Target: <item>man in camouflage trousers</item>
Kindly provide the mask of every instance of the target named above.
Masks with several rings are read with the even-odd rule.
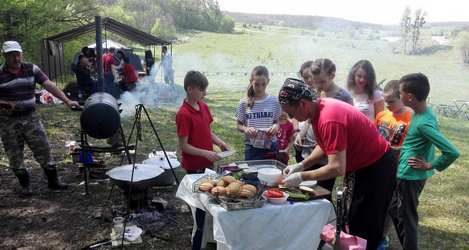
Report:
[[[44,88],[71,108],[78,105],[78,103],[70,100],[66,96],[61,90],[56,87],[55,83],[51,82],[38,66],[30,63],[22,62],[22,49],[18,42],[14,41],[5,41],[2,47],[3,55],[5,59],[5,63],[0,66],[0,135],[4,146],[5,152],[9,160],[9,166],[18,179],[22,189],[22,195],[32,195],[28,171],[24,168],[23,161],[24,144],[26,143],[33,153],[34,157],[43,169],[48,181],[48,187],[53,190],[62,190],[67,188],[67,185],[59,181],[57,174],[56,164],[52,160],[50,148],[44,127],[40,120],[35,108],[35,83],[41,84]]]

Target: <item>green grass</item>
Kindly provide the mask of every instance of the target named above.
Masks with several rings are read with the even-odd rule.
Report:
[[[432,89],[431,94],[431,101],[437,103],[447,103],[454,99],[467,99],[469,95],[469,65],[463,65],[459,50],[455,48],[451,50],[435,52],[435,54],[418,56],[406,56],[393,53],[393,45],[381,40],[367,40],[368,35],[364,34],[359,40],[350,38],[347,34],[339,34],[290,28],[265,26],[263,30],[241,28],[237,34],[224,34],[203,32],[186,34],[188,42],[177,44],[173,46],[176,81],[181,83],[186,71],[195,69],[206,72],[213,88],[221,89],[244,90],[248,83],[249,73],[252,68],[260,63],[266,65],[273,74],[271,78],[270,91],[274,94],[286,77],[295,77],[302,62],[321,57],[331,58],[337,64],[336,82],[344,87],[348,72],[354,63],[361,59],[367,59],[371,61],[375,68],[378,81],[396,79],[407,73],[416,72],[423,72],[429,77]],[[235,74],[227,74],[222,72],[235,72]]]

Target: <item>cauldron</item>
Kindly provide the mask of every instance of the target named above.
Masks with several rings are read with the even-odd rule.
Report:
[[[103,139],[112,137],[116,133],[120,126],[120,115],[117,100],[111,95],[107,93],[103,92],[99,92],[92,95],[86,100],[84,108],[81,114],[80,119],[81,128],[89,135],[94,138],[99,139]]]
[[[157,181],[157,177],[161,175],[165,171],[161,168],[153,165],[139,164],[135,165],[133,180],[132,181],[132,188],[133,192],[145,192],[149,188],[155,185]],[[114,168],[106,173],[114,183],[125,191],[128,190],[131,183],[132,170],[133,166],[131,165],[126,165]]]

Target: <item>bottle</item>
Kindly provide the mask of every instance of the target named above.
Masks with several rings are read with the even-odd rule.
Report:
[[[406,124],[400,124],[395,131],[391,139],[391,145],[399,145],[400,143],[406,128]]]

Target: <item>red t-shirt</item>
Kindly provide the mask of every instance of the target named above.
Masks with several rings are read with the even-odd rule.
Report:
[[[109,53],[106,53],[102,56],[103,68],[104,73],[107,73],[111,71],[111,65],[114,64],[114,58],[112,54],[112,53],[107,52]]]
[[[363,114],[353,106],[337,100],[329,98],[325,98],[318,101],[318,109],[312,123],[314,133],[318,144],[327,155],[330,155],[346,149],[346,171],[351,172],[368,166],[380,159],[389,148],[389,144],[379,133],[374,123],[372,122]]]
[[[133,65],[129,63],[125,63],[122,70],[123,80],[123,82],[127,84],[129,83],[133,83],[137,82],[138,78],[136,71]]]
[[[278,149],[281,150],[286,149],[290,141],[290,139],[293,135],[294,133],[294,129],[293,124],[289,121],[285,122],[287,123],[281,124],[279,122],[279,129],[277,134],[278,144]]]
[[[188,137],[188,143],[197,148],[208,150],[213,150],[213,146],[211,136],[211,129],[210,125],[213,121],[212,116],[207,105],[202,101],[198,101],[199,110],[194,109],[191,105],[184,101],[176,115],[176,124],[178,137]],[[188,170],[199,170],[214,165],[211,161],[203,157],[192,155],[182,152],[182,167]]]

